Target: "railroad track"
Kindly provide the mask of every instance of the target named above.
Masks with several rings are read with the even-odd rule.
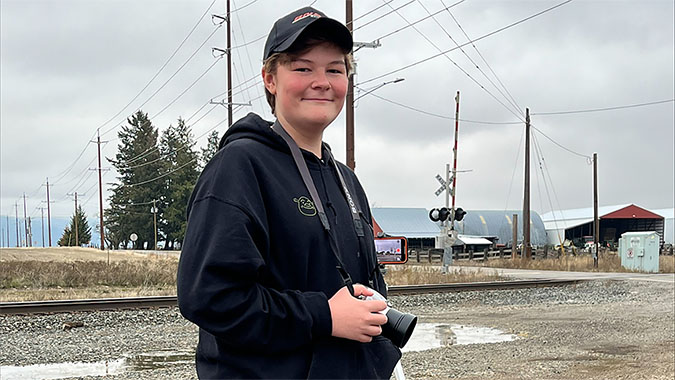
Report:
[[[177,305],[177,296],[153,296],[151,297],[108,298],[96,299],[41,301],[29,302],[8,302],[0,303],[0,315],[66,313],[66,312],[108,310],[168,307],[173,307]],[[580,282],[580,280],[527,280],[484,282],[440,284],[420,285],[389,286],[389,296],[398,295],[427,294],[432,293],[514,289],[570,285]]]

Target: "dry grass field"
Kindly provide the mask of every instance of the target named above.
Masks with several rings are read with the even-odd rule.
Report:
[[[147,254],[138,253],[131,251],[104,251],[92,248],[66,247],[51,247],[49,248],[0,248],[0,262],[25,261],[38,261],[43,262],[56,261],[61,262],[84,261],[107,261],[109,256],[111,262],[122,261],[144,260],[148,258]]]
[[[108,252],[86,248],[30,248],[0,249],[0,302],[51,300],[60,299],[131,297],[161,295],[175,295],[176,274],[178,261],[176,257],[172,256],[122,251],[110,251],[108,260]]]
[[[66,299],[129,297],[165,295],[176,295],[176,274],[178,262],[177,256],[137,253],[126,251],[110,251],[110,260],[108,264],[108,252],[85,248],[30,248],[0,249],[0,302],[30,301]],[[392,285],[470,282],[499,280],[500,276],[479,272],[471,272],[459,270],[449,274],[443,274],[436,268],[413,267],[407,266],[395,268],[391,265],[385,279]]]
[[[621,262],[615,251],[610,253],[600,253],[598,260],[598,268],[593,268],[593,258],[589,254],[579,255],[569,255],[558,258],[552,258],[533,260],[528,260],[523,258],[509,259],[497,259],[486,262],[479,261],[463,262],[457,262],[458,265],[482,266],[498,268],[545,270],[589,272],[633,272],[621,266]],[[675,273],[675,256],[659,256],[659,273]]]
[[[62,299],[128,297],[163,295],[175,295],[178,260],[175,255],[163,255],[124,251],[103,251],[86,248],[26,248],[0,249],[0,302],[27,301]],[[539,260],[512,259],[491,260],[486,263],[475,261],[454,263],[461,265],[544,270],[624,272],[616,255],[602,254],[599,260],[599,269],[593,269],[593,261],[589,255],[564,257]],[[504,279],[491,272],[464,271],[460,268],[447,274],[440,273],[438,266],[406,265],[401,267],[387,266],[386,280],[389,285],[400,285],[492,281],[498,281]],[[675,258],[671,256],[661,256],[660,268],[662,273],[675,273]]]
[[[388,266],[385,276],[386,281],[388,285],[403,285],[426,284],[458,283],[496,281],[504,280],[504,278],[491,270],[483,272],[479,270],[477,271],[467,271],[460,268],[445,274],[440,271],[438,266],[432,266],[428,265],[422,266],[417,265],[413,266],[406,265],[400,266]]]

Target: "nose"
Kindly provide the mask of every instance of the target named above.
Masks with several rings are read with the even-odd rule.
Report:
[[[312,83],[312,87],[313,89],[317,89],[328,90],[331,86],[330,81],[329,81],[327,76],[326,75],[323,71],[317,71],[315,74],[314,79]]]

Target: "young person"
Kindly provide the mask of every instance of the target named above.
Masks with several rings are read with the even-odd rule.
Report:
[[[380,333],[388,318],[379,312],[386,307],[386,302],[356,298],[373,294],[371,288],[386,296],[386,288],[376,260],[368,199],[355,174],[333,158],[328,145],[322,142],[323,131],[338,115],[344,104],[351,65],[352,36],[344,25],[307,6],[283,17],[274,24],[265,45],[262,75],[268,102],[277,119],[273,124],[251,113],[235,123],[221,140],[219,151],[204,169],[193,192],[188,209],[188,223],[178,269],[178,298],[181,314],[200,327],[196,357],[197,373],[202,378],[389,378],[401,355],[400,350]]]

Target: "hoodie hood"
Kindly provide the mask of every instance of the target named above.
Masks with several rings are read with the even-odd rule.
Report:
[[[221,149],[226,145],[236,140],[244,138],[249,138],[255,140],[278,150],[290,152],[289,148],[283,139],[275,132],[270,128],[274,123],[263,119],[255,113],[250,113],[233,124],[221,139],[218,148]]]
[[[258,115],[254,113],[250,113],[233,124],[221,139],[218,148],[219,150],[228,144],[240,139],[246,138],[255,140],[272,148],[286,153],[290,155],[291,153],[290,149],[282,137],[271,128],[274,123],[263,119]],[[313,153],[301,149],[304,157],[307,158],[315,157]],[[326,142],[322,142],[322,150],[331,152],[330,146]],[[310,164],[314,161],[310,159]]]

